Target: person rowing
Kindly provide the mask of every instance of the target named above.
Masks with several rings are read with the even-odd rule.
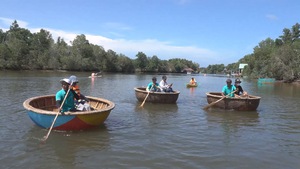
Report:
[[[146,91],[147,91],[150,92],[148,91],[155,92],[161,92],[162,90],[158,83],[157,84],[157,80],[156,77],[153,77],[152,80],[153,81],[149,83],[146,89]]]
[[[226,81],[226,85],[224,86],[223,86],[222,91],[222,95],[223,97],[230,96],[228,97],[233,97],[235,96],[234,94],[234,90],[235,92],[236,88],[233,84],[232,86],[232,81],[231,79],[227,79]]]

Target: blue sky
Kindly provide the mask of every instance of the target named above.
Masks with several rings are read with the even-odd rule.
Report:
[[[24,1],[16,0],[0,0],[1,5],[0,16],[0,29],[7,31],[14,20],[18,22],[21,27],[28,29],[32,32],[36,32],[43,28],[49,31],[55,40],[59,36],[65,39],[66,43],[72,41],[78,35],[85,34],[90,43],[102,46],[106,50],[111,49],[119,54],[123,54],[133,59],[140,50],[150,57],[154,55],[161,59],[179,58],[183,58],[200,64],[201,67],[205,67],[211,64],[228,64],[236,62],[244,56],[253,52],[253,48],[260,42],[268,37],[275,39],[281,35],[284,28],[290,28],[298,22],[300,22],[300,0],[51,0],[47,1],[37,0],[28,0]]]

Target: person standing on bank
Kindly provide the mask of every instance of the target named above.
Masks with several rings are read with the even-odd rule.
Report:
[[[167,80],[167,78],[164,74],[162,77],[162,79],[159,84],[160,88],[165,92],[173,92],[172,87],[172,83],[170,84],[168,84],[166,80]]]
[[[235,96],[234,93],[236,89],[236,88],[233,84],[232,86],[232,81],[231,79],[227,79],[226,82],[227,86],[226,84],[222,89],[222,96],[224,97],[228,96],[233,97]]]
[[[235,81],[236,92],[235,93],[235,97],[239,97],[237,98],[242,97],[246,97],[248,95],[246,91],[244,91],[241,85],[240,86],[241,81],[238,77]]]
[[[57,92],[55,97],[56,99],[56,104],[57,108],[62,108],[58,110],[63,114],[68,111],[76,111],[74,99],[79,100],[79,97],[74,90],[73,90],[71,85],[69,84],[72,84],[69,79],[65,78],[66,79],[61,79],[60,82],[62,85],[62,89]],[[66,96],[67,92],[69,94]],[[62,105],[61,105],[62,103],[64,104]],[[67,91],[70,90],[69,92]],[[64,101],[64,103],[62,102]]]

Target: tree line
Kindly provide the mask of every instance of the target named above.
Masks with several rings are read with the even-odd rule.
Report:
[[[237,62],[230,64],[226,66],[224,64],[210,65],[203,72],[212,73],[224,73],[229,74],[232,72],[237,72],[239,68],[239,64],[245,63],[248,64],[243,71],[243,76],[247,76],[251,78],[274,78],[277,80],[282,80],[286,82],[292,82],[300,78],[300,26],[297,22],[291,29],[285,28],[283,30],[283,34],[274,40],[270,38],[267,38],[254,47],[253,53],[246,55]]]
[[[131,59],[123,54],[119,54],[110,49],[106,51],[102,46],[89,43],[84,34],[78,35],[70,44],[66,43],[64,39],[59,36],[55,42],[49,31],[42,29],[36,33],[32,33],[27,29],[19,27],[17,21],[14,21],[10,27],[5,33],[1,28],[0,31],[0,70],[58,70],[81,71],[93,71],[116,72],[121,72],[132,73],[137,71],[148,72],[172,72],[177,73],[181,72],[186,68],[191,68],[198,72],[200,65],[189,60],[177,58],[166,60],[161,60],[155,55],[151,57],[142,52],[138,52],[135,59]]]
[[[270,38],[267,38],[254,47],[253,53],[246,55],[237,62],[226,65],[222,64],[209,65],[207,68],[200,68],[199,64],[185,59],[177,58],[166,60],[161,60],[155,55],[151,57],[142,52],[138,52],[135,59],[131,59],[123,54],[119,54],[110,49],[106,51],[102,46],[91,44],[83,34],[79,35],[69,44],[65,42],[63,38],[59,37],[54,41],[51,34],[46,30],[42,29],[36,33],[32,33],[27,29],[19,27],[17,21],[14,21],[7,32],[0,29],[0,70],[59,70],[82,71],[126,72],[131,73],[138,71],[144,72],[177,73],[181,72],[186,68],[191,68],[197,72],[216,74],[220,73],[227,74],[234,72],[238,72],[239,68],[239,64],[244,63],[248,64],[243,71],[243,76],[247,76],[251,78],[269,77],[288,82],[294,81],[300,78],[300,26],[297,22],[291,29],[283,28],[283,34],[274,40]]]

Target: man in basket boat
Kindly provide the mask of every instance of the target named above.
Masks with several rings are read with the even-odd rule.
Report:
[[[81,102],[80,98],[84,98],[82,97],[86,98],[82,95],[81,97],[74,91],[77,89],[73,90],[74,85],[73,87],[74,82],[67,78],[63,78],[65,79],[61,79],[60,82],[62,85],[62,89],[57,92],[55,97],[56,99],[56,104],[57,108],[61,108],[58,110],[63,114],[68,111],[72,112],[79,111],[89,110],[89,105],[84,105],[85,103]]]
[[[223,86],[222,91],[222,95],[223,97],[230,96],[228,97],[233,97],[235,96],[234,92],[236,91],[236,88],[233,84],[232,86],[232,81],[231,79],[227,79],[226,81],[226,85],[224,86]]]
[[[167,78],[164,74],[162,77],[162,79],[159,84],[159,85],[163,92],[173,92],[172,86],[173,84],[172,83],[170,84],[167,83]]]
[[[241,81],[238,77],[235,81],[235,85],[234,85],[236,88],[235,97],[239,98],[242,97],[247,97],[248,95],[248,93],[247,92],[243,90],[242,86],[240,85]]]
[[[146,91],[157,92],[161,92],[162,90],[162,89],[157,82],[157,81],[156,77],[154,77],[152,78],[152,82],[150,82],[147,86]]]

